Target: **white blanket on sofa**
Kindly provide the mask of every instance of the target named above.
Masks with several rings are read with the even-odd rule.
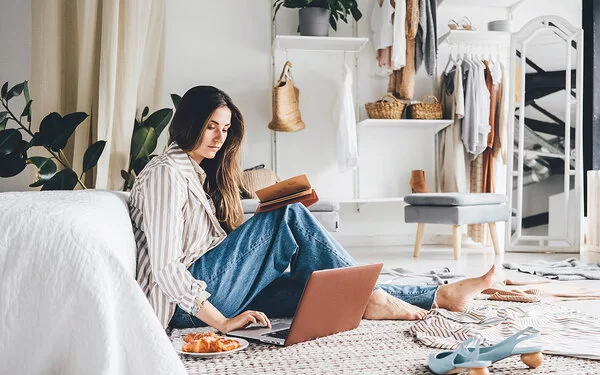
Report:
[[[136,257],[135,244],[127,209],[125,193],[102,191],[70,191],[66,192],[28,192],[0,194],[0,369],[4,374],[185,374],[185,369],[147,300],[134,278]]]

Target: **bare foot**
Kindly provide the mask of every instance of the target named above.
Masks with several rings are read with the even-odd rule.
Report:
[[[390,295],[382,289],[378,289],[371,294],[363,318],[373,320],[418,320],[423,318],[427,313],[427,311],[419,307],[410,304]]]
[[[475,296],[485,289],[490,288],[494,281],[496,269],[494,264],[487,273],[479,277],[471,278],[453,283],[440,286],[436,295],[435,303],[436,303],[438,307],[453,311],[465,311]]]

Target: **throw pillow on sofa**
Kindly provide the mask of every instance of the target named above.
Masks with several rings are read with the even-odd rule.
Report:
[[[257,199],[255,192],[261,189],[274,184],[280,181],[280,179],[275,172],[267,168],[264,168],[264,165],[260,165],[255,167],[247,169],[242,172],[242,176],[241,193],[242,199]]]

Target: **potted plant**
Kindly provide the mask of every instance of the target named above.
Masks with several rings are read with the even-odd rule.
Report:
[[[363,16],[358,7],[357,0],[275,0],[273,4],[275,17],[281,6],[288,8],[299,8],[299,30],[301,35],[314,36],[328,36],[330,26],[337,31],[337,22],[341,20],[346,23],[348,22],[348,16],[351,15],[357,22]]]

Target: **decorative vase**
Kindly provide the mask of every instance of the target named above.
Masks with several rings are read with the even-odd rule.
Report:
[[[299,27],[300,35],[305,36],[329,36],[329,19],[330,13],[328,9],[316,7],[309,7],[307,8],[303,8],[299,10]]]

